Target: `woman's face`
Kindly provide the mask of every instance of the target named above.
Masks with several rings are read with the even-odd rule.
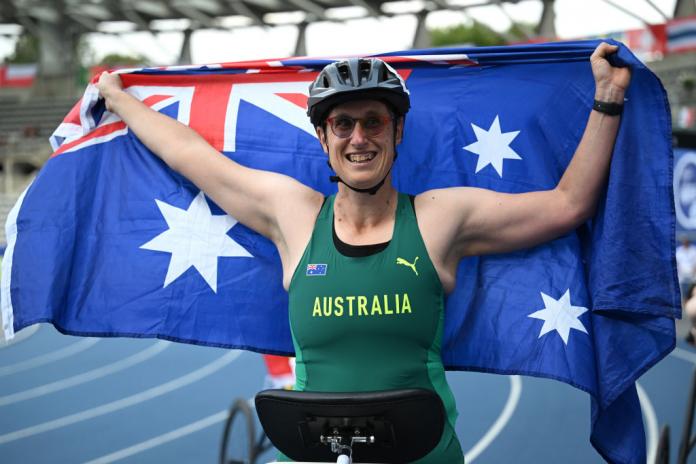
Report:
[[[333,108],[328,117],[326,127],[317,127],[317,135],[325,152],[329,155],[331,167],[343,181],[357,188],[368,188],[373,186],[387,175],[391,169],[395,153],[395,144],[400,143],[403,125],[402,118],[397,121],[395,134],[392,117],[387,107],[383,102],[374,100],[359,100],[339,105]],[[331,127],[332,121],[340,126],[340,121],[361,121],[352,125],[353,129],[349,136],[339,138]],[[381,129],[375,133],[369,132],[370,124],[379,120]]]

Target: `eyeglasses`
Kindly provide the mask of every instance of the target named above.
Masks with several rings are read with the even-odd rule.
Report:
[[[339,116],[326,119],[334,135],[340,138],[347,138],[351,136],[353,132],[357,122],[359,122],[366,136],[373,137],[382,133],[387,125],[392,121],[392,117],[388,115],[378,115],[374,116],[368,116],[364,118],[352,118],[348,116]]]

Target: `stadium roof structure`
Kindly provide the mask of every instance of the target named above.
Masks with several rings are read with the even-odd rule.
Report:
[[[404,1],[382,0],[2,0],[0,4],[0,25],[16,25],[17,27],[0,27],[0,35],[13,36],[28,33],[39,38],[40,47],[39,80],[62,77],[65,82],[72,81],[77,60],[76,55],[77,42],[82,34],[91,32],[118,34],[140,31],[161,32],[172,30],[166,20],[178,20],[183,22],[184,39],[179,58],[180,63],[191,63],[190,47],[191,35],[197,29],[230,29],[252,26],[275,26],[292,23],[300,29],[294,55],[305,55],[305,32],[308,24],[318,21],[340,21],[350,19],[415,14],[418,20],[412,47],[426,47],[430,45],[424,21],[430,12],[438,10],[463,10],[484,6],[498,6],[511,22],[516,23],[504,8],[505,4],[516,4],[523,0],[420,0]],[[552,39],[556,36],[554,24],[554,0],[537,0],[542,6],[542,13],[535,31],[538,37]],[[673,18],[696,13],[696,0],[676,0]],[[602,0],[630,15],[637,16],[615,0]],[[641,0],[658,10],[652,0]]]
[[[39,38],[40,58],[37,90],[44,94],[64,93],[73,81],[77,62],[76,51],[79,38],[82,34],[92,32],[117,34],[137,31],[164,32],[168,26],[164,20],[182,20],[186,25],[182,30],[184,37],[178,63],[191,63],[190,45],[192,32],[199,29],[230,29],[252,26],[276,26],[284,24],[296,24],[299,32],[294,55],[306,55],[305,32],[308,24],[317,21],[337,21],[367,17],[382,17],[414,12],[413,7],[408,11],[390,8],[388,4],[409,3],[380,0],[3,0],[0,4],[0,25],[17,25],[3,35],[16,35],[28,33]],[[497,4],[504,11],[502,4],[517,3],[522,0],[417,0],[415,11],[418,21],[413,47],[425,47],[430,45],[424,21],[429,12],[437,10],[457,10]],[[540,26],[542,35],[551,39],[555,35],[553,28],[553,0],[539,0],[544,6]],[[57,88],[49,88],[45,93],[43,83],[61,81]],[[122,27],[119,32],[113,32],[113,26],[119,23]],[[350,9],[350,16],[346,17],[345,9]],[[336,13],[343,9],[343,15]]]
[[[515,21],[503,6],[518,3],[523,0],[417,0],[405,1],[383,0],[3,0],[0,4],[0,25],[13,24],[21,27],[8,31],[0,30],[0,35],[17,35],[28,31],[31,35],[41,36],[40,28],[53,26],[61,28],[64,33],[82,33],[89,32],[112,33],[144,31],[158,32],[168,30],[161,20],[182,20],[186,25],[182,29],[190,31],[203,28],[229,30],[238,27],[296,24],[301,28],[299,42],[303,42],[305,25],[317,21],[335,21],[345,19],[392,16],[407,13],[416,14],[418,18],[418,29],[425,29],[425,18],[429,12],[439,10],[463,10],[485,6],[498,6],[514,25]],[[554,23],[554,0],[537,0],[544,7],[535,32],[538,36],[550,39],[556,37]],[[672,17],[696,14],[696,0],[676,0]],[[618,0],[601,0],[629,15],[645,21]],[[659,12],[667,20],[667,15],[656,7],[653,0],[640,0]],[[416,33],[414,47],[429,46]],[[109,23],[120,23],[122,30],[117,32],[108,27]],[[298,52],[302,52],[302,44],[298,44]]]
[[[0,3],[0,24],[18,24],[30,30],[40,22],[57,22],[65,20],[80,25],[87,31],[99,32],[101,23],[111,21],[124,21],[132,23],[136,30],[158,30],[155,21],[169,19],[187,19],[198,28],[230,28],[222,25],[222,19],[235,16],[248,19],[247,25],[279,25],[282,21],[269,21],[269,13],[300,13],[304,15],[303,22],[337,19],[332,13],[339,8],[356,7],[354,17],[373,17],[395,15],[384,4],[407,3],[381,0],[6,0]],[[456,10],[508,3],[519,3],[520,0],[430,0],[422,2],[424,9],[430,11],[443,9]],[[551,6],[554,0],[538,0]],[[298,21],[294,19],[287,22],[295,25]]]

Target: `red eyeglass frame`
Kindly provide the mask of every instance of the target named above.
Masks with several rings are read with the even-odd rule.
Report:
[[[358,122],[360,123],[365,134],[369,137],[373,137],[382,133],[387,126],[389,122],[393,121],[393,116],[389,115],[372,115],[361,118],[354,118],[343,115],[332,117],[326,119],[333,134],[339,138],[347,138],[351,137]],[[343,119],[350,119],[353,123],[350,133],[346,135],[340,135],[336,133],[333,122],[338,118]],[[372,118],[379,119],[382,123],[376,132],[365,127],[364,120]]]

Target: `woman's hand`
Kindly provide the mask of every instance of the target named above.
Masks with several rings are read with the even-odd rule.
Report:
[[[104,71],[100,76],[96,85],[100,93],[100,96],[105,99],[105,102],[107,110],[113,112],[113,97],[123,89],[122,82],[118,74],[111,73]]]
[[[596,87],[595,95],[595,99],[601,101],[617,103],[623,103],[624,99],[624,95],[629,85],[631,77],[631,72],[629,67],[615,67],[610,64],[606,58],[610,55],[618,51],[618,46],[602,42],[595,50],[590,58],[591,65]]]

